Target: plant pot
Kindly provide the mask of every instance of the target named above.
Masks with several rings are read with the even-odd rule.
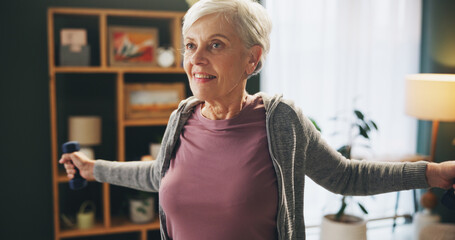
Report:
[[[340,240],[367,240],[366,230],[367,232],[366,223],[362,218],[350,215],[344,215],[343,218],[344,222],[339,222],[334,220],[335,218],[335,213],[330,215],[325,215],[322,221],[320,231],[320,240],[331,240],[335,239]]]
[[[149,222],[153,220],[155,214],[154,207],[154,201],[153,197],[149,197],[147,198],[131,199],[129,200],[130,208],[130,220],[135,223],[145,223]]]

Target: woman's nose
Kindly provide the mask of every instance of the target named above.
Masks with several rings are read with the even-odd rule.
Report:
[[[191,63],[194,65],[203,65],[208,63],[207,54],[206,50],[202,48],[199,48],[195,50],[191,57]]]

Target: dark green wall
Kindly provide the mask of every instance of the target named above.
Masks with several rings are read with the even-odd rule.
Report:
[[[92,0],[64,1],[60,0],[44,1],[27,0],[25,1],[3,1],[0,9],[1,34],[1,69],[0,74],[1,122],[0,126],[1,138],[1,160],[2,164],[0,178],[2,185],[0,211],[0,239],[7,240],[30,239],[41,239],[46,240],[53,239],[53,221],[51,175],[49,104],[46,12],[48,7],[55,6],[62,6],[156,10],[186,11],[187,5],[184,0],[168,0],[164,1],[142,0],[131,0],[127,1],[113,0]]]
[[[53,238],[50,138],[48,73],[47,38],[46,12],[48,7],[56,6],[77,7],[112,8],[154,10],[187,11],[187,3],[183,0],[76,0],[4,0],[0,8],[0,112],[0,161],[2,165],[0,169],[1,196],[0,211],[0,240],[38,239],[48,240]],[[259,79],[255,77],[249,81],[248,88],[249,92],[256,92],[259,88]]]
[[[52,0],[43,1],[29,0],[15,1],[3,1],[0,10],[0,127],[0,161],[2,165],[0,172],[0,181],[2,185],[0,208],[0,239],[53,239],[52,203],[49,110],[46,9],[52,6],[60,6],[160,10],[185,11],[187,6],[184,0],[132,0],[128,1],[118,0],[84,0],[72,1]],[[442,72],[455,73],[455,1],[447,0],[424,0],[423,16],[422,72]],[[455,159],[455,147],[450,145],[455,133],[455,124],[442,123],[438,140],[437,160]],[[419,130],[419,150],[426,153],[426,146],[430,146],[428,140],[430,124],[423,122]],[[258,77],[249,80],[248,88],[251,93],[259,89]],[[454,214],[441,209],[444,219],[449,221]]]
[[[421,65],[421,72],[426,73],[455,73],[455,1],[449,0],[424,0],[423,3]],[[455,147],[451,144],[455,136],[455,123],[451,123],[441,122],[437,140],[436,155],[435,157],[437,162],[455,159]],[[419,121],[418,144],[418,150],[422,153],[428,153],[429,151],[431,132],[431,122]],[[434,210],[441,215],[444,222],[455,222],[455,211],[450,210],[440,205]],[[443,190],[434,190],[439,197],[443,194]]]

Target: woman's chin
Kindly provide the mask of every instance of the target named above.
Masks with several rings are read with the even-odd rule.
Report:
[[[208,101],[206,100],[210,101],[210,99],[214,98],[207,94],[194,94],[194,96],[198,99],[204,101]]]
[[[207,88],[198,84],[191,84],[190,82],[190,87],[191,91],[196,98],[200,100],[204,100],[205,101],[212,98],[216,95],[214,92],[213,88]]]

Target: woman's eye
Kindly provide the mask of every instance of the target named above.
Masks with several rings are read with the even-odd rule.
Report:
[[[194,49],[195,45],[194,47],[194,44],[190,43],[188,43],[185,45],[185,49],[189,50]]]
[[[222,46],[221,45],[220,43],[212,43],[211,47],[212,45],[212,48],[217,49],[218,49]]]

